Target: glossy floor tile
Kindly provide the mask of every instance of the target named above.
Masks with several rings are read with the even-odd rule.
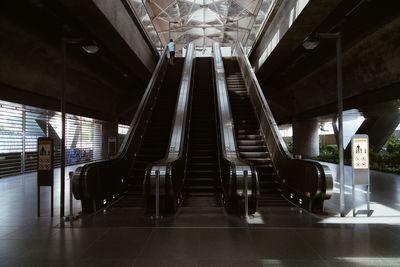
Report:
[[[315,216],[296,207],[264,208],[247,220],[240,216],[227,214],[223,208],[181,208],[175,216],[167,216],[157,222],[143,215],[143,209],[109,209],[90,216],[85,216],[70,224],[59,219],[59,178],[55,182],[55,216],[51,219],[49,209],[49,191],[47,187],[41,190],[42,204],[42,215],[39,219],[36,215],[36,178],[35,173],[8,178],[0,179],[0,266],[158,266],[162,267],[177,266],[215,267],[234,266],[400,266],[400,225],[395,221],[390,223],[388,218],[400,219],[395,213],[379,215],[373,214],[371,218],[379,222],[365,221],[365,217],[345,218],[326,216],[330,214],[335,215],[338,207],[337,194],[327,204],[328,214]],[[399,211],[398,201],[400,190],[398,184],[400,176],[376,172],[371,172],[372,190],[371,198],[373,202],[394,212]],[[361,205],[366,195],[361,189],[357,202]],[[80,212],[80,203],[74,200],[74,214]],[[383,208],[378,212],[386,212]],[[380,181],[386,184],[381,186]]]

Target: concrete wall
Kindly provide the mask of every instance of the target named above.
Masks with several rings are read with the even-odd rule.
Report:
[[[151,51],[141,33],[130,16],[126,8],[121,1],[99,0],[92,0],[105,16],[115,29],[125,41],[131,49],[139,58],[145,67],[151,72],[155,69],[156,62],[154,55]]]
[[[278,9],[273,13],[274,15],[266,25],[267,30],[263,34],[258,43],[257,48],[251,53],[250,60],[256,72],[260,69],[268,59],[268,64],[272,69],[277,61],[283,62],[298,46],[299,42],[301,43],[326,17],[337,5],[342,0],[291,0],[289,1],[281,1],[282,3],[276,7]]]
[[[109,156],[115,155],[119,148],[118,143],[118,123],[114,121],[103,122],[103,126],[102,147],[102,154],[104,159],[107,159],[111,157]],[[112,141],[115,140],[115,142],[110,142],[108,141]]]
[[[253,61],[253,66],[256,72],[262,66],[267,59],[297,18],[307,4],[308,4],[309,0],[293,0],[291,1],[283,1],[273,19],[271,23],[267,26],[268,28],[263,37],[260,45],[257,50],[253,52],[253,57],[258,59]]]
[[[157,56],[147,43],[125,8],[121,1],[62,0],[49,3],[38,1],[23,0],[24,8],[21,8],[21,3],[12,1],[5,3],[0,10],[0,99],[13,102],[55,110],[60,110],[60,95],[63,82],[63,56],[61,48],[61,38],[66,37],[92,39],[96,40],[100,46],[100,51],[94,55],[90,55],[84,52],[79,45],[67,45],[67,85],[66,90],[67,112],[104,120],[114,119],[120,116],[123,121],[130,121],[146,87],[157,60]]]
[[[400,83],[400,34],[397,33],[400,26],[400,17],[379,29],[368,37],[361,40],[343,53],[344,93],[344,98],[352,98],[354,105],[357,101],[357,96],[365,94],[369,91],[388,88]],[[318,67],[313,72],[287,87],[285,91],[290,92],[293,102],[297,102],[293,113],[299,113],[328,104],[334,103],[336,98],[336,58],[333,59]],[[374,98],[370,98],[370,102],[374,103]],[[348,103],[346,107],[350,107],[352,103]],[[383,90],[381,94],[385,94]],[[400,97],[400,92],[397,96]]]
[[[53,109],[59,109],[59,102],[62,84],[62,63],[61,40],[56,47],[45,39],[41,38],[41,32],[33,28],[29,28],[5,16],[0,16],[0,68],[0,99]],[[69,60],[69,67],[67,71],[68,84],[66,94],[67,101],[75,106],[83,107],[87,110],[97,111],[104,114],[111,114],[115,111],[119,85],[113,83],[113,80],[105,76],[101,76],[94,70],[89,69],[88,66],[82,65],[73,60]],[[113,96],[107,92],[114,92]],[[90,56],[84,55],[86,57],[90,60]],[[30,23],[28,17],[26,23]],[[99,97],[93,98],[96,94]]]
[[[275,16],[267,25],[268,29],[263,37],[259,41],[258,47],[252,53],[250,57],[252,64],[258,69],[257,76],[278,124],[292,123],[293,118],[307,118],[335,114],[337,110],[336,99],[336,52],[334,40],[322,40],[320,44],[315,50],[307,51],[301,46],[307,38],[314,38],[317,32],[341,31],[343,38],[343,66],[344,106],[345,110],[354,109],[359,109],[378,102],[385,102],[395,99],[400,99],[400,36],[398,32],[400,25],[400,17],[395,15],[394,0],[384,4],[377,0],[365,1],[358,7],[355,1],[334,0],[330,1],[320,0],[309,0],[300,13],[295,10],[295,1],[283,1]],[[290,18],[290,13],[297,14],[294,19]]]

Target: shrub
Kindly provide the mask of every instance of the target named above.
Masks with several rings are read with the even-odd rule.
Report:
[[[370,169],[387,172],[395,173],[400,174],[400,141],[395,138],[396,137],[391,136],[388,141],[386,151],[376,152],[370,150]],[[338,163],[339,156],[338,155],[338,149],[336,145],[330,145],[326,146],[322,146],[320,149],[320,156],[313,158],[314,159],[334,163]],[[351,159],[347,157],[345,159],[345,164],[351,165]]]

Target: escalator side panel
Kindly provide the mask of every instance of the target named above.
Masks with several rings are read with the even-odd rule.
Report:
[[[74,197],[78,196],[82,203],[82,212],[89,213],[111,204],[115,207],[121,206],[122,207],[143,206],[142,193],[142,188],[138,186],[143,178],[145,166],[150,162],[162,158],[165,153],[167,140],[168,141],[174,106],[176,102],[178,89],[183,63],[183,59],[177,59],[175,65],[168,65],[164,55],[160,60],[153,76],[139,106],[125,140],[119,153],[114,159],[88,164],[76,171],[73,178]]]
[[[113,207],[144,207],[143,194],[143,181],[147,167],[150,163],[163,158],[166,152],[170,135],[174,112],[178,96],[178,92],[184,59],[182,58],[176,58],[174,65],[169,65],[159,94],[157,98],[157,102],[154,108],[151,120],[146,130],[146,133],[143,138],[142,144],[138,152],[132,169],[129,174],[127,182],[127,189],[125,193],[125,197],[121,198]]]

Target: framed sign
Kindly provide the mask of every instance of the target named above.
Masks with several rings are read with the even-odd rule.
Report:
[[[37,143],[37,162],[38,184],[40,186],[53,186],[53,176],[54,170],[53,161],[54,157],[53,146],[53,139],[46,137],[39,137]]]
[[[352,137],[351,145],[352,157],[352,190],[353,212],[353,216],[356,216],[355,203],[355,185],[362,185],[366,186],[367,190],[367,214],[369,217],[371,213],[370,210],[370,185],[369,162],[369,139],[368,135],[357,134]]]
[[[50,140],[43,140],[39,142],[38,143],[38,170],[51,170],[53,166],[52,157],[52,141]]]
[[[53,189],[54,181],[54,167],[53,163],[54,159],[53,143],[53,139],[46,137],[41,137],[37,139],[37,176],[38,180],[37,185],[37,208],[38,216],[40,216],[40,186],[51,186],[51,215],[53,218],[54,187]]]
[[[352,139],[352,165],[353,169],[369,169],[369,142],[368,137],[360,137],[354,136]]]

